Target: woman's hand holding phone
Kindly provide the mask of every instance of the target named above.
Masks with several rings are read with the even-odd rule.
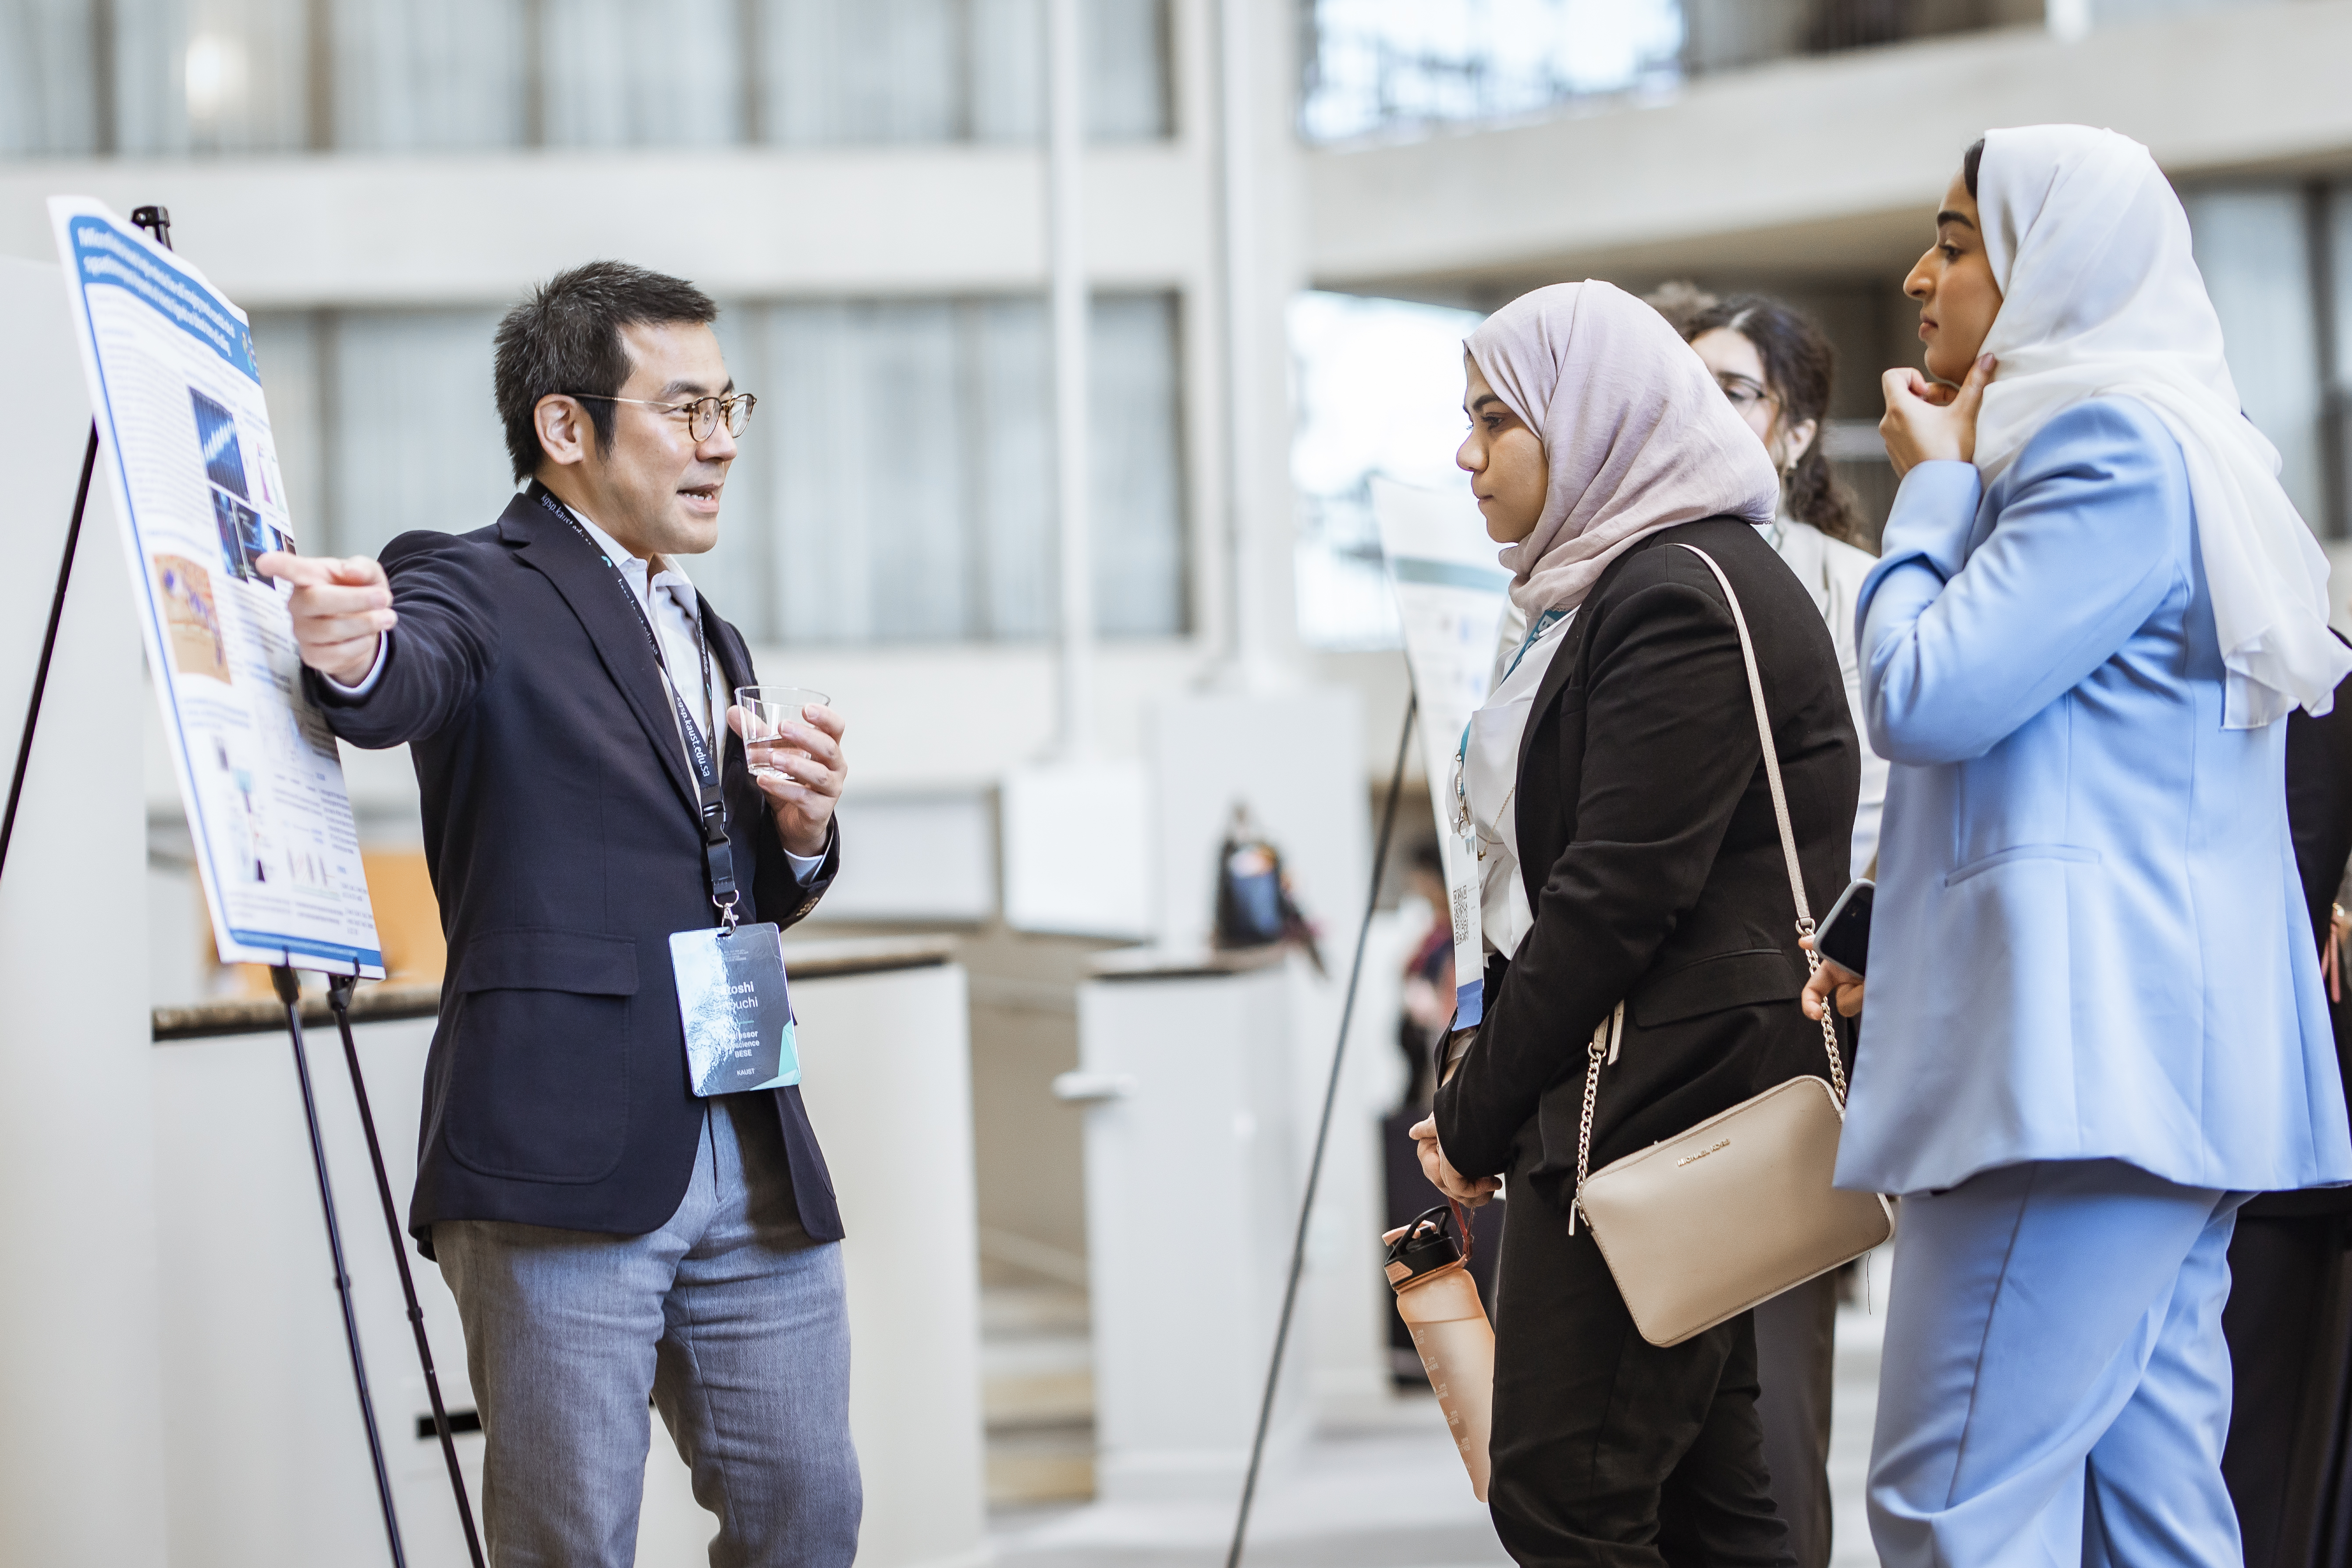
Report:
[[[1825,957],[1806,984],[1800,1002],[1807,1018],[1819,1021],[1832,1000],[1840,1015],[1851,1018],[1858,1016],[1864,1007],[1864,978]],[[1812,937],[1801,937],[1800,945],[1811,951],[1814,945]]]

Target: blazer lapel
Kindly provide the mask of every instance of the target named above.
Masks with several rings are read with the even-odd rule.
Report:
[[[516,546],[520,556],[551,583],[585,629],[601,662],[631,707],[672,783],[689,809],[695,808],[699,796],[687,768],[674,710],[641,622],[627,604],[628,590],[598,549],[527,492],[518,495],[499,519],[500,538]]]

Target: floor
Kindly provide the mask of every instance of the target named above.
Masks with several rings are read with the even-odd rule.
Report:
[[[1509,1568],[1481,1505],[1474,1500],[1432,1398],[1403,1398],[1376,1417],[1320,1430],[1289,1472],[1271,1479],[1259,1493],[1244,1562],[1257,1568]],[[999,1500],[992,1517],[991,1539],[1000,1568],[1219,1568],[1224,1562],[1234,1522],[1231,1501],[1154,1504],[1018,1501],[1022,1481],[1043,1482],[1047,1471],[1024,1458],[1024,1429],[1012,1400],[1024,1359],[1016,1336],[996,1353],[1006,1381],[992,1402],[992,1476]],[[1837,1512],[1833,1568],[1874,1564],[1861,1499],[1884,1321],[1858,1304],[1841,1312],[1831,1472]],[[1065,1479],[1077,1474],[1070,1426],[1040,1423],[1028,1429],[1034,1438],[1054,1434]],[[1041,1331],[1067,1322],[1032,1303],[1024,1320]],[[1009,1330],[1023,1314],[1007,1310],[998,1331]],[[1026,1364],[1040,1364],[1033,1342]]]

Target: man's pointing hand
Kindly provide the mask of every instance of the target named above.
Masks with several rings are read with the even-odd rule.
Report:
[[[388,581],[381,565],[373,559],[304,556],[284,551],[262,554],[254,564],[261,574],[293,584],[289,604],[293,631],[303,663],[345,686],[358,685],[374,665],[380,637],[396,623]]]

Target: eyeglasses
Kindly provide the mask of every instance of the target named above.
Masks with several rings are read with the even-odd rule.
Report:
[[[1777,401],[1764,386],[1745,376],[1727,374],[1717,378],[1719,388],[1735,409],[1743,413],[1753,405]]]
[[[572,393],[564,395],[604,401],[639,405],[685,416],[692,438],[698,444],[713,437],[722,417],[731,437],[743,435],[758,400],[754,394],[738,394],[723,398],[712,395],[680,405],[605,395]]]

